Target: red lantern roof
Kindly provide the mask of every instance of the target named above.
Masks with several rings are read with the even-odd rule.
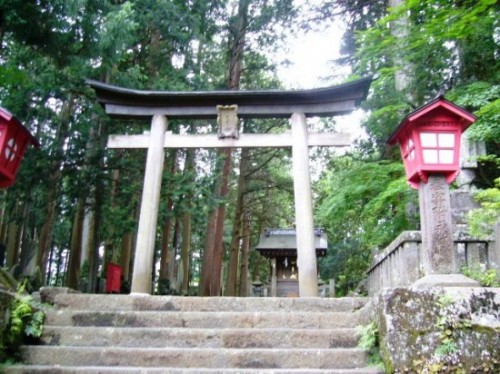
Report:
[[[435,118],[439,113],[444,111],[457,117],[457,122],[461,124],[463,133],[477,118],[475,115],[447,100],[442,96],[439,97],[415,110],[406,116],[394,132],[390,137],[387,142],[389,145],[393,145],[397,143],[400,137],[400,134],[406,130],[407,126],[416,121],[424,119],[431,115]]]

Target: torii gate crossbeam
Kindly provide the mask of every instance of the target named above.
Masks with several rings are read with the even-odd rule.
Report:
[[[365,78],[357,81],[338,86],[312,90],[284,91],[228,91],[194,92],[144,91],[126,89],[91,80],[86,81],[96,92],[98,100],[112,118],[151,118],[151,133],[142,135],[110,135],[108,142],[109,148],[148,148],[132,282],[132,293],[151,293],[151,277],[164,157],[164,148],[245,147],[292,147],[297,243],[297,261],[299,277],[299,293],[301,297],[318,297],[316,255],[314,245],[314,229],[308,151],[309,146],[349,146],[348,134],[316,134],[307,132],[306,116],[332,116],[352,112],[367,95],[372,78]],[[212,135],[175,135],[167,131],[167,118],[215,118],[221,105],[237,107],[239,116],[243,118],[291,118],[292,134],[242,134],[238,139],[222,138]]]

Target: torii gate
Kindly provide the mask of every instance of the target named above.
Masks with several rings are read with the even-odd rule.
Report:
[[[110,116],[116,118],[151,119],[151,133],[142,135],[111,135],[108,140],[108,148],[148,148],[134,263],[131,293],[150,294],[154,254],[154,249],[164,157],[164,148],[203,148],[207,147],[228,148],[251,147],[292,147],[292,152],[297,243],[297,259],[300,298],[318,296],[316,255],[314,245],[314,231],[308,147],[313,146],[350,146],[349,134],[338,133],[330,134],[308,133],[305,117],[320,116],[332,116],[349,113],[366,98],[372,78],[365,78],[341,85],[318,89],[286,91],[275,90],[263,91],[213,91],[199,92],[145,91],[122,88],[91,80],[85,82],[95,90],[99,102]],[[291,118],[291,134],[237,134],[237,126],[227,129],[219,128],[219,135],[177,135],[167,131],[167,117],[175,119],[214,119],[223,111],[234,114],[236,108],[240,118]]]

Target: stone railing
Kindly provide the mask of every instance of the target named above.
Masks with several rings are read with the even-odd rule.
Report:
[[[367,271],[368,279],[368,292],[370,296],[375,295],[380,289],[389,287],[402,287],[409,286],[419,279],[424,276],[421,266],[421,235],[420,231],[404,231],[389,245],[380,253],[374,256],[371,268]],[[492,268],[500,270],[500,240],[498,239],[500,230],[497,225],[497,231],[495,236],[496,240],[486,241],[473,238],[466,235],[460,234],[454,236],[454,242],[457,270],[457,274],[463,266],[473,267],[479,265],[487,269]]]

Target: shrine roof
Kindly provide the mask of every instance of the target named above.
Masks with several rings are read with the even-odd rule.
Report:
[[[297,243],[296,242],[296,229],[266,229],[260,237],[256,250],[265,255],[273,254],[276,255],[288,255],[294,252],[296,256]],[[325,255],[328,246],[327,241],[327,236],[323,229],[315,229],[315,236],[314,234],[316,252],[320,255]]]
[[[303,113],[307,116],[330,116],[350,113],[367,97],[372,78],[368,77],[336,86],[313,89],[301,90],[262,90],[240,91],[233,90],[217,91],[152,91],[131,89],[107,84],[89,79],[85,82],[96,92],[97,99],[111,117],[126,118],[143,118],[158,114],[166,115],[170,118],[217,118],[217,105],[238,105],[238,116],[242,118],[281,118],[288,117],[295,112]]]

